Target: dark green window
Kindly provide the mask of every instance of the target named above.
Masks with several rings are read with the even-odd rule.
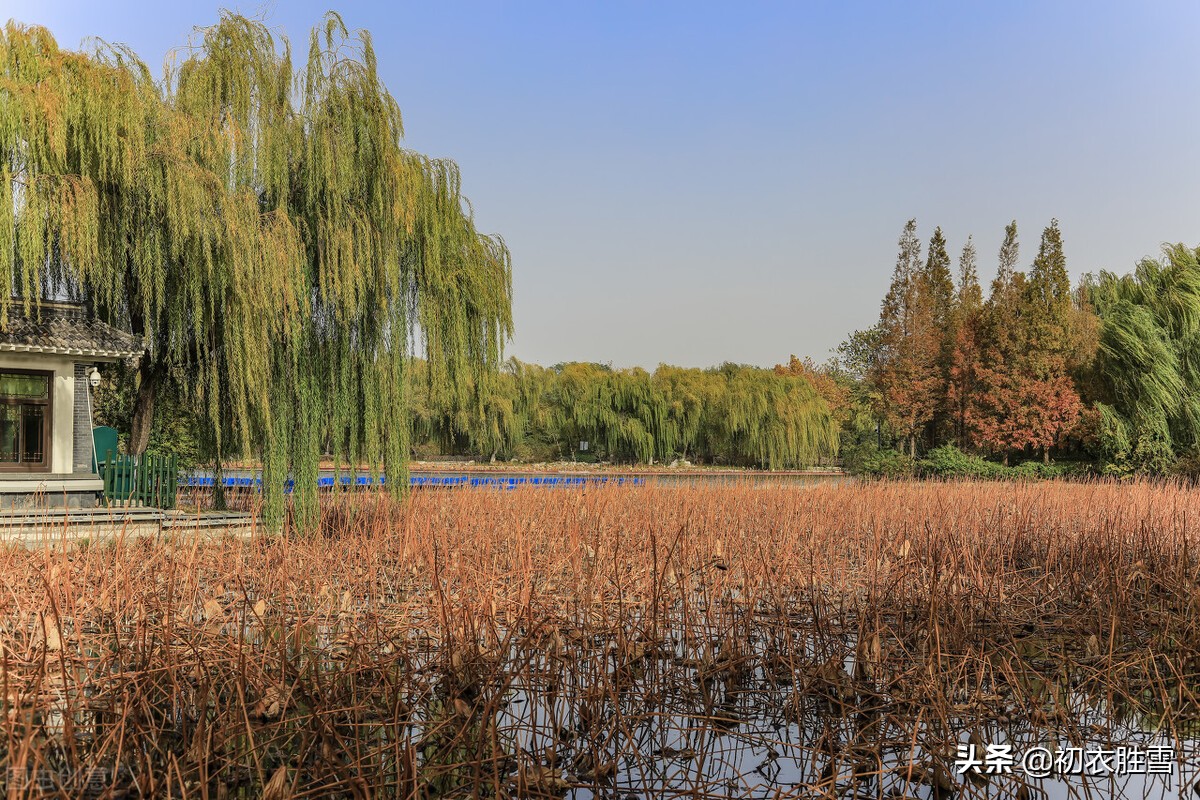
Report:
[[[51,373],[9,370],[0,372],[0,471],[48,471],[50,467],[51,431],[51,398],[53,377]]]

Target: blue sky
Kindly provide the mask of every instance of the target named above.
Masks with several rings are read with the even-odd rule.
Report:
[[[1042,226],[1059,218],[1073,275],[1105,268],[1123,272],[1170,240],[1200,244],[1200,11],[1196,2],[895,3],[501,2],[378,3],[338,5],[348,25],[373,32],[382,76],[403,109],[409,147],[459,162],[480,229],[503,234],[513,253],[515,334],[508,354],[539,363],[586,360],[652,367],[661,362],[703,367],[728,360],[768,366],[796,353],[821,359],[852,330],[873,324],[894,263],[897,238],[906,219],[917,217],[923,239],[941,224],[955,254],[973,233],[984,279],[991,279],[1004,226],[1015,217],[1021,230],[1023,263],[1031,262]],[[304,54],[309,30],[328,5],[0,0],[0,17],[46,25],[63,46],[76,47],[89,34],[130,44],[154,67],[197,26],[213,23],[221,6],[264,17]]]

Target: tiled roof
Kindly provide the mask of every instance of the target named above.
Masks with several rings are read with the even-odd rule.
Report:
[[[8,324],[0,329],[0,352],[42,353],[88,357],[110,360],[133,358],[142,353],[143,347],[136,337],[91,317],[82,306],[75,304],[44,301],[26,317],[21,300],[14,298],[8,306]]]

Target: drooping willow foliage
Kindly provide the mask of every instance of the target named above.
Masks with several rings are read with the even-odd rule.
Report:
[[[1200,442],[1200,250],[1174,244],[1166,249],[1162,260],[1144,259],[1132,274],[1121,277],[1103,271],[1088,287],[1091,301],[1102,322],[1095,378],[1099,387],[1100,443],[1108,460],[1136,470],[1155,472],[1164,471],[1173,457],[1195,452]]]
[[[501,240],[476,231],[454,162],[431,159],[403,148],[400,108],[379,79],[368,33],[351,33],[334,13],[313,31],[304,68],[293,69],[290,45],[261,23],[227,12],[177,54],[160,83],[131,51],[102,44],[87,54],[60,49],[46,29],[8,23],[0,41],[0,179],[10,198],[0,205],[0,277],[34,314],[39,297],[66,297],[90,302],[101,317],[146,338],[142,373],[168,369],[185,377],[184,391],[201,410],[213,455],[262,456],[269,512],[281,514],[286,474],[295,474],[300,514],[313,511],[319,455],[327,447],[341,463],[382,465],[395,491],[405,487],[410,425],[406,364],[414,351],[422,351],[429,390],[457,408],[477,407],[511,329],[509,253]],[[8,320],[9,293],[0,290],[0,325]]]
[[[597,364],[570,363],[547,369],[510,359],[485,393],[484,401],[462,410],[438,400],[423,388],[423,364],[413,364],[414,443],[431,445],[439,451],[474,455],[484,458],[572,457],[581,441],[589,442],[589,452],[619,463],[667,462],[679,458],[703,462],[776,469],[808,466],[837,453],[838,427],[823,399],[805,378],[752,367],[729,365],[706,370],[661,366],[653,373],[640,369],[616,370]]]

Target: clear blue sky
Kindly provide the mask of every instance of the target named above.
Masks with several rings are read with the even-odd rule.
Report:
[[[373,32],[382,75],[404,111],[409,147],[459,162],[480,229],[504,235],[513,252],[515,336],[507,352],[535,363],[587,360],[653,367],[660,361],[701,367],[728,360],[769,366],[793,353],[823,358],[850,330],[872,325],[887,286],[903,222],[916,216],[924,239],[940,223],[954,252],[974,233],[984,278],[990,281],[1004,225],[1018,219],[1025,265],[1033,258],[1040,230],[1054,216],[1061,221],[1070,271],[1127,270],[1166,241],[1200,242],[1200,2],[828,3],[556,2],[342,3],[346,24]],[[214,23],[220,3],[0,0],[0,17],[47,25],[62,45],[76,47],[89,34],[132,45],[153,67],[196,26]],[[328,5],[287,1],[276,6],[233,5],[244,14],[262,14],[305,52],[308,31]]]

